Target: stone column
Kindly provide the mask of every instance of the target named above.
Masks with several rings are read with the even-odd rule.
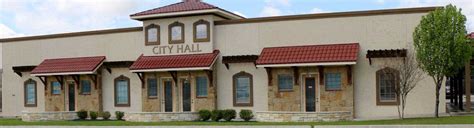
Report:
[[[466,62],[465,69],[465,90],[466,100],[465,104],[466,102],[465,110],[466,112],[470,112],[471,110],[471,66],[469,61],[467,64]]]

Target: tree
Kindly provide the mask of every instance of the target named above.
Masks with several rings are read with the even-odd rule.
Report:
[[[463,67],[466,62],[470,60],[471,54],[471,46],[467,43],[466,30],[465,26],[466,18],[461,12],[461,10],[452,5],[447,5],[446,7],[437,9],[422,17],[420,24],[416,28],[413,34],[414,43],[416,52],[416,56],[421,68],[433,78],[435,85],[436,94],[435,113],[435,117],[438,117],[439,101],[439,95],[444,77],[454,75]]]
[[[384,74],[390,74],[395,76],[392,76],[398,79],[397,84],[394,88],[396,94],[400,100],[399,104],[397,106],[398,113],[400,119],[404,119],[404,115],[406,106],[406,101],[409,93],[417,86],[419,81],[421,81],[424,77],[424,72],[418,67],[418,63],[417,63],[413,54],[407,54],[407,57],[403,58],[402,57],[400,61],[390,61],[385,64],[384,63],[384,67],[388,67],[395,70],[397,72],[395,73],[389,72],[392,70],[385,70]],[[396,58],[399,59],[401,58]]]

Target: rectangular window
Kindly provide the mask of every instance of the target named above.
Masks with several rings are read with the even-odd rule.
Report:
[[[236,103],[241,103],[246,104],[250,103],[250,78],[246,77],[239,77],[241,78],[237,78],[236,89]]]
[[[199,76],[201,77],[196,77],[196,93],[197,97],[207,97],[208,95],[208,82],[207,77]]]
[[[128,105],[129,101],[129,96],[128,92],[129,92],[128,88],[129,84],[128,86],[128,81],[124,80],[118,80],[116,83],[116,92],[115,92],[117,96],[116,98],[117,98],[116,104],[117,103],[119,105]]]
[[[292,75],[284,74],[280,74],[282,75],[278,75],[278,87],[279,91],[292,91],[293,89],[293,77]]]
[[[25,106],[28,107],[36,107],[36,102],[37,104],[36,97],[36,83],[34,81],[30,80],[30,81],[25,82]]]
[[[157,85],[157,79],[155,78],[149,78],[148,80],[147,78],[148,88],[148,98],[156,98],[158,94],[157,95],[158,90]]]
[[[341,90],[341,73],[326,73],[325,76],[325,86],[326,90]]]
[[[380,86],[379,84],[380,91],[379,89],[380,99],[382,101],[396,101],[395,83],[395,79],[394,77],[395,75],[391,73],[385,73],[381,75],[379,80]]]
[[[52,91],[51,89],[52,92],[50,92],[54,95],[58,95],[61,94],[61,86],[59,82],[58,81],[55,81],[51,82]]]
[[[91,94],[91,82],[88,80],[82,80],[80,81],[81,87],[81,94]]]

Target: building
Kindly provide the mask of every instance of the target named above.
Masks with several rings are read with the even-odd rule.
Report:
[[[398,117],[396,104],[400,101],[393,91],[395,79],[382,73],[393,69],[383,67],[383,63],[396,61],[412,51],[412,33],[422,17],[438,7],[410,8],[296,15],[256,18],[245,18],[199,0],[186,0],[182,2],[130,15],[131,19],[143,22],[143,26],[138,27],[2,39],[4,76],[3,85],[3,107],[0,116],[20,116],[27,121],[61,119],[65,120],[75,118],[73,111],[81,110],[98,111],[125,111],[127,121],[150,121],[193,120],[197,116],[195,112],[204,109],[250,109],[255,111],[257,121],[322,121],[361,119],[377,119]],[[432,79],[425,77],[409,97],[406,111],[407,117],[433,116],[435,99],[435,88]],[[440,113],[446,113],[445,98],[440,98]],[[445,97],[444,89],[440,97]]]

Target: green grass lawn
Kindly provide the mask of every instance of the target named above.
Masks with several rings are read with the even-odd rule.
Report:
[[[434,125],[439,124],[474,124],[474,116],[457,116],[453,117],[429,118],[414,118],[402,120],[381,120],[359,121],[351,121],[329,122],[312,122],[298,123],[294,122],[290,123],[284,123],[262,122],[151,122],[147,123],[139,122],[113,121],[115,120],[107,121],[59,121],[37,122],[24,122],[18,119],[0,119],[0,126],[23,125],[54,125],[77,126],[143,126],[158,125],[165,126],[188,125],[395,125],[402,124],[400,125],[417,124],[430,124]]]

